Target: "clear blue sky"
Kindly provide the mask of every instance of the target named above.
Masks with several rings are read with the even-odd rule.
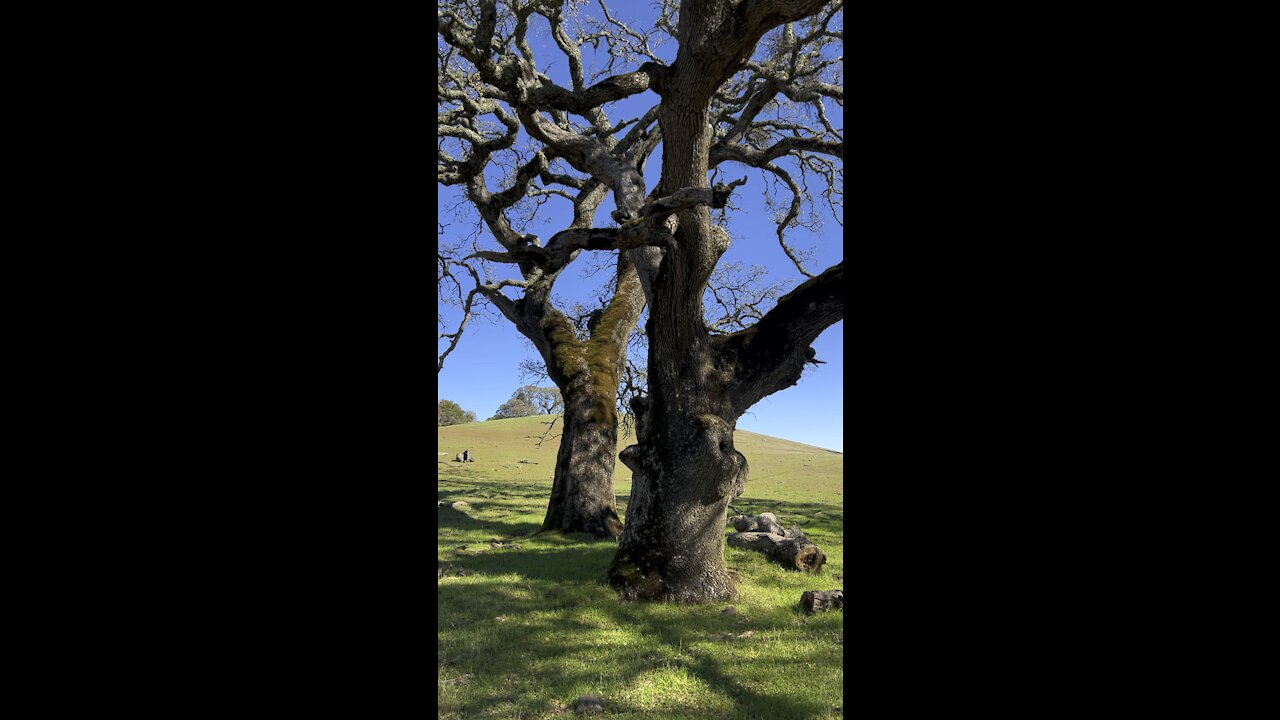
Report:
[[[813,345],[823,365],[808,365],[799,384],[763,399],[737,422],[741,429],[843,452],[843,328],[842,321],[827,329]],[[457,348],[448,357],[438,377],[438,399],[451,399],[483,420],[491,416],[516,388],[528,383],[519,377],[519,364],[523,359],[539,357],[529,342],[492,307],[486,315],[473,318]],[[717,180],[725,181],[748,176],[747,184],[737,188],[731,203],[739,209],[727,214],[731,245],[721,262],[765,266],[773,278],[789,281],[788,289],[804,280],[780,248],[770,210],[764,204],[765,185],[774,186],[761,171],[733,163],[723,163]],[[822,225],[814,231],[799,226],[786,232],[789,245],[814,253],[805,268],[815,274],[844,259],[842,230],[823,201],[812,205]],[[586,278],[588,261],[603,260],[584,251],[556,282],[554,297],[587,302],[592,306],[608,271]],[[530,41],[540,69],[565,86],[570,86],[565,56],[548,40],[545,20],[536,17],[531,23]],[[569,200],[553,196],[543,205],[533,225],[522,225],[509,213],[516,231],[538,234],[544,243],[557,231],[564,228],[572,214]],[[449,226],[441,240],[455,241],[471,232],[475,214],[454,217],[463,198],[458,187],[439,187],[438,220]],[[637,117],[658,100],[650,91],[605,107],[612,122]],[[648,3],[610,2],[611,14],[645,27],[654,14]],[[457,307],[439,306],[448,333],[454,331],[462,314]],[[660,177],[660,145],[645,170],[650,190]],[[491,264],[492,279],[519,277],[513,265]],[[834,127],[843,128],[842,108],[829,101],[825,110]],[[486,229],[477,236],[477,245],[484,249],[501,249]],[[674,58],[674,41],[651,49],[668,63]],[[611,198],[601,205],[596,224],[610,224]],[[502,172],[492,167],[486,174],[490,189],[497,192]],[[777,186],[774,194],[784,206],[791,198],[785,187]],[[593,66],[589,44],[583,48],[589,83]],[[816,195],[824,186],[820,180],[811,178],[810,187]],[[591,4],[583,12],[599,14],[599,7]],[[796,179],[800,177],[793,167],[781,162]],[[438,344],[439,353],[447,347],[446,339]]]

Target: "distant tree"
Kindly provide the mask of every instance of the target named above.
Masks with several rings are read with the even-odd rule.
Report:
[[[524,401],[513,397],[502,404],[494,415],[488,419],[493,420],[514,418],[530,416],[538,414],[537,408]]]
[[[465,411],[455,402],[448,400],[440,400],[438,403],[438,426],[445,426],[475,422],[477,418],[476,414],[471,411]]]
[[[517,390],[515,397],[522,399],[537,408],[539,414],[553,414],[559,412],[563,406],[563,400],[557,388],[553,387],[546,387],[526,386]]]
[[[520,388],[515,391],[510,399],[502,404],[495,415],[489,419],[502,419],[544,414],[553,414],[559,412],[563,407],[563,401],[557,388],[551,387],[538,387],[529,385]]]

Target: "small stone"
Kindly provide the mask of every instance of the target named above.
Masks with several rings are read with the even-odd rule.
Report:
[[[737,611],[735,607],[729,606],[722,610],[722,614],[731,615],[736,615]]]
[[[589,694],[578,698],[573,704],[572,708],[575,713],[588,712],[599,712],[603,710],[603,700],[593,695]]]

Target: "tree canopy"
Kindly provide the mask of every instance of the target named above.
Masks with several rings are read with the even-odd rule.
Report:
[[[438,426],[445,426],[475,422],[477,418],[476,414],[471,411],[465,411],[455,402],[446,399],[438,401]]]
[[[528,385],[518,389],[513,393],[512,397],[501,405],[491,420],[539,415],[553,414],[560,411],[563,406],[563,402],[559,390],[553,387],[539,387]]]

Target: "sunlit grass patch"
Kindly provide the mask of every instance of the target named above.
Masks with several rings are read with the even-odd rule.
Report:
[[[734,441],[752,464],[752,481],[734,507],[746,513],[774,511],[787,526],[798,523],[829,557],[822,573],[815,576],[785,571],[756,553],[726,548],[726,560],[738,587],[738,597],[727,603],[676,605],[619,602],[604,580],[617,543],[584,535],[539,534],[554,469],[555,440],[533,448],[542,417],[441,428],[439,441],[448,458],[469,448],[478,462],[439,464],[438,507],[438,560],[452,566],[438,582],[438,698],[441,718],[568,718],[575,699],[591,692],[604,700],[606,718],[836,718],[843,703],[843,613],[803,616],[797,606],[803,590],[843,588],[842,455],[741,432]],[[630,494],[629,476],[619,462],[617,491],[621,513]]]

